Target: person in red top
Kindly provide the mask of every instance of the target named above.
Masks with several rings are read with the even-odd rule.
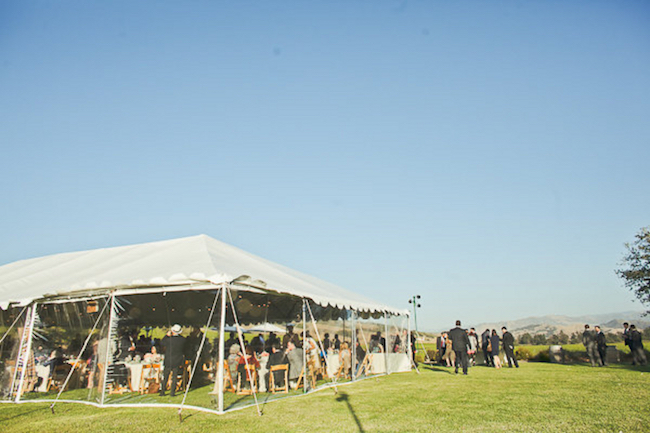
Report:
[[[245,355],[240,357],[238,364],[238,371],[240,375],[244,376],[246,364],[250,366],[254,366],[257,371],[260,367],[260,365],[254,354],[253,350],[251,346],[247,346],[245,351],[246,353]],[[250,383],[252,378],[248,375],[246,381]]]

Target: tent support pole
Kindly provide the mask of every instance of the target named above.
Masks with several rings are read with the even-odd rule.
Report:
[[[85,340],[83,345],[72,367],[59,391],[55,400],[50,407],[53,414],[54,412],[54,407],[60,397],[60,396],[65,389],[75,369],[80,362],[81,357],[87,346],[96,328],[108,305],[108,302],[106,302],[88,335]]]
[[[308,307],[310,317],[318,340],[321,352],[326,355],[324,357],[327,371],[330,371],[328,358],[327,353],[325,353],[324,346],[320,337],[320,335],[317,327],[316,322],[310,307],[308,301],[306,301],[307,309]],[[338,394],[338,389],[336,386],[336,376],[331,378],[334,388],[336,394]],[[306,379],[306,374],[305,377]]]
[[[419,368],[418,367],[415,361],[414,356],[413,349],[417,349],[416,347],[412,347],[411,343],[412,333],[411,325],[410,320],[410,316],[406,316],[408,317],[408,340],[407,345],[408,349],[407,350],[410,361],[410,363],[415,369],[418,374],[420,374]],[[416,342],[417,344],[417,340],[416,338]],[[425,353],[426,355],[426,350]]]
[[[102,393],[100,406],[104,406],[107,386],[108,376],[108,364],[111,357],[111,344],[112,332],[115,325],[115,314],[116,310],[115,301],[115,294],[111,292],[110,299],[110,307],[108,329],[107,337],[106,342],[106,356],[104,366],[104,373],[102,381]]]
[[[303,369],[304,373],[303,378],[303,393],[307,392],[307,373],[306,350],[306,305],[305,307],[306,301],[303,297],[302,312],[303,330],[302,335],[303,363]]]
[[[385,366],[385,370],[386,370],[385,374],[389,374],[388,358],[388,354],[390,341],[389,335],[388,318],[388,313],[384,311],[384,317],[385,339],[384,352]]]
[[[262,413],[260,409],[254,384],[249,375],[249,365],[248,360],[246,356],[246,350],[245,342],[238,319],[234,303],[229,285],[226,289],[229,297],[233,314],[235,325],[237,329],[238,338],[240,343],[245,364],[245,373],[249,381],[257,410],[259,416],[262,416]]]
[[[351,375],[351,380],[354,381],[356,380],[356,372],[357,362],[356,353],[357,346],[356,323],[356,317],[357,313],[356,310],[353,310],[351,315],[352,337],[351,364],[352,368]]]
[[[224,373],[225,351],[225,330],[226,308],[226,285],[224,284],[221,289],[221,312],[219,332],[219,357],[217,375],[217,380],[213,392],[216,391],[218,398],[218,409],[219,413],[223,413],[224,407]]]
[[[202,351],[205,343],[207,332],[211,323],[214,312],[219,295],[220,290],[217,290],[210,312],[201,341],[199,348],[196,355],[194,364],[189,378],[186,387],[181,406],[178,411],[180,423],[183,421],[182,416],[182,409],[185,402],[188,393],[199,362]]]
[[[37,304],[34,302],[31,307],[30,314],[32,315],[28,315],[28,323],[23,332],[23,338],[21,339],[21,343],[17,367],[22,366],[21,376],[18,385],[15,402],[19,402],[22,391],[31,349],[34,321],[35,321],[36,309]],[[24,353],[23,351],[23,347],[25,347]]]

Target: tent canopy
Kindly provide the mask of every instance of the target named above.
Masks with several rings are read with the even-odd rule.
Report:
[[[374,312],[384,311],[396,314],[409,314],[406,310],[392,308],[340,287],[259,257],[205,235],[126,246],[58,254],[14,262],[0,267],[0,307],[5,308],[11,303],[24,304],[50,296],[80,293],[100,293],[112,290],[194,285],[202,283],[212,284],[233,283],[241,290],[278,292],[311,299],[320,305]]]

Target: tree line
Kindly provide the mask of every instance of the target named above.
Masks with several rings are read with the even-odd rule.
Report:
[[[555,345],[578,344],[582,343],[582,332],[574,332],[570,335],[568,335],[562,330],[557,333],[550,336],[541,333],[532,335],[528,333],[521,334],[517,339],[517,343],[520,345]],[[607,343],[613,344],[624,341],[622,332],[609,332],[605,334]],[[650,327],[643,330],[643,339],[650,339]]]

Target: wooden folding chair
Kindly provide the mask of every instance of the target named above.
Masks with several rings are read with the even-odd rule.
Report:
[[[247,377],[242,380],[242,376],[241,372],[238,372],[237,381],[237,395],[251,395],[257,387],[257,371],[255,365],[251,364],[246,364],[248,365],[244,365],[245,375]],[[242,382],[247,382],[251,385],[249,389],[242,388]]]
[[[66,363],[59,365],[55,366],[51,376],[48,381],[47,391],[50,391],[53,387],[55,391],[60,391],[69,373],[72,368],[72,365]]]
[[[274,395],[278,391],[284,393],[288,393],[289,389],[288,372],[289,368],[289,364],[281,364],[279,365],[275,365],[270,367],[269,380],[269,389]],[[284,371],[284,386],[278,386],[275,382],[275,377],[274,372],[279,371]]]
[[[225,359],[223,362],[224,374],[224,383],[223,385],[224,391],[228,391],[234,393],[236,393],[236,389],[228,363]],[[218,368],[216,374],[214,375],[218,375]]]
[[[313,363],[308,362],[308,369],[309,367],[308,375],[307,379],[311,380],[312,389],[316,387],[316,378],[314,374],[314,370],[315,366],[314,367]],[[302,382],[304,378],[305,374],[305,369],[303,365],[303,367],[297,382],[296,389],[301,387],[304,384]]]
[[[355,376],[356,377],[360,376],[363,372],[365,370],[366,375],[368,375],[372,372],[370,371],[372,360],[372,354],[368,353],[367,352]]]
[[[148,393],[149,388],[153,383],[160,385],[161,368],[161,364],[146,364],[142,366],[142,370],[139,389],[141,394]]]

